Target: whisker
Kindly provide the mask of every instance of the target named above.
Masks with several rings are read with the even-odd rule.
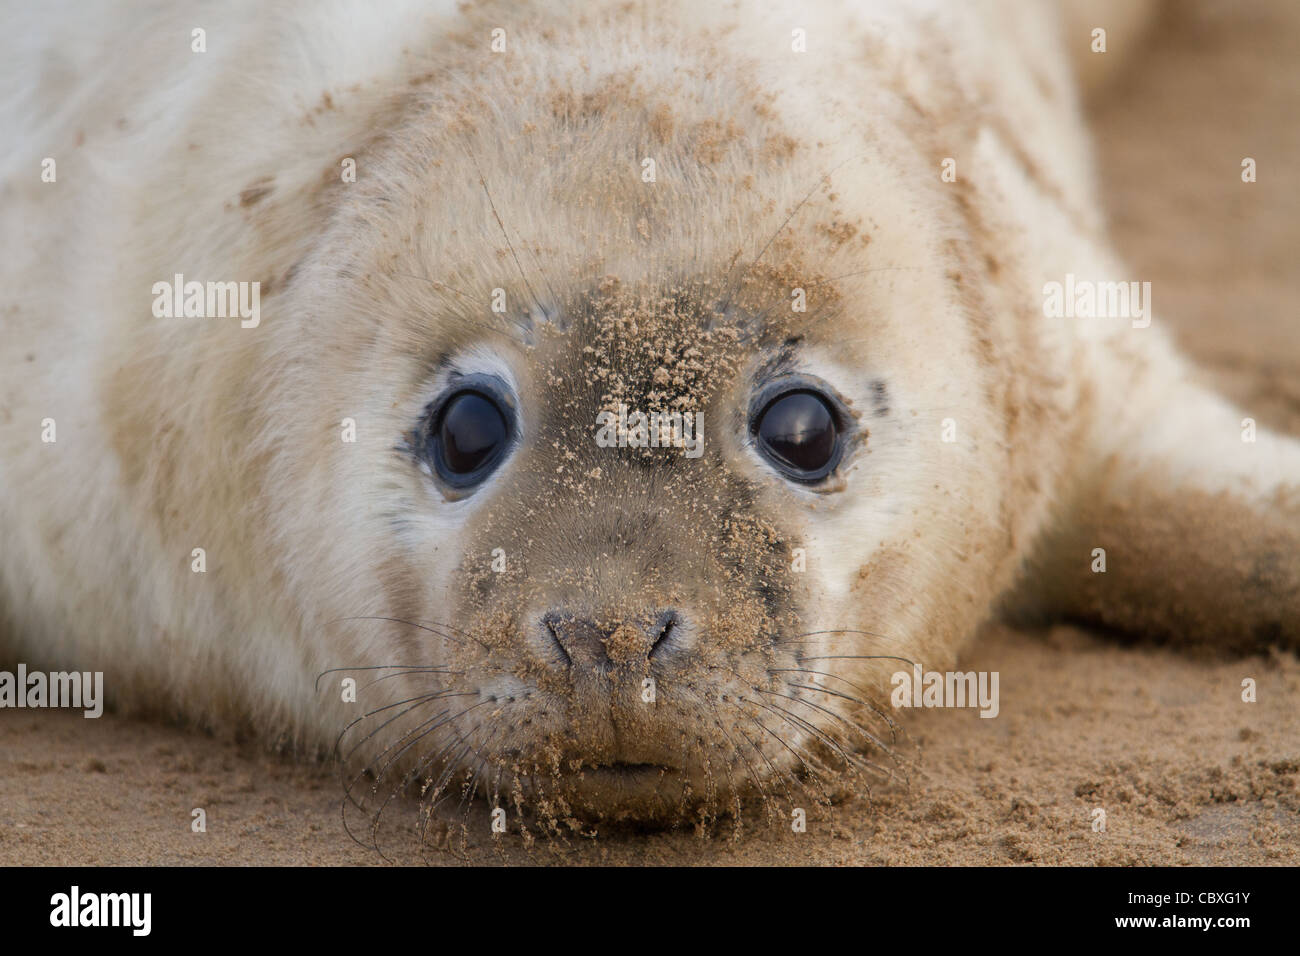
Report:
[[[485,699],[448,718],[433,718],[438,721],[423,731],[394,755],[376,777],[375,792],[379,780],[383,779],[388,769],[405,752],[429,734],[448,724],[453,724],[457,720],[478,707],[495,702],[491,699]],[[375,812],[372,819],[372,834],[377,834],[380,820],[384,812],[393,799],[408,786],[418,773],[428,764],[426,760],[403,776]],[[458,741],[464,738],[456,731],[456,740],[441,752],[445,752]],[[451,765],[453,773],[454,767],[465,756],[463,751]]]
[[[760,692],[782,697],[815,709],[843,723],[850,728],[863,736],[901,766],[901,761],[889,747],[860,725],[837,713],[823,706],[801,698],[772,691],[756,688]],[[855,755],[861,765],[876,769],[887,777],[891,776],[889,772],[880,768],[873,762],[860,755]],[[787,685],[794,687],[805,687],[805,685]],[[821,690],[821,688],[809,687],[806,689]]]
[[[357,772],[345,785],[345,800],[352,803],[359,810],[365,811],[365,807],[353,797],[353,790],[362,778],[373,771],[369,765],[372,761],[368,761],[366,765],[362,766]],[[396,719],[410,712],[425,702],[422,701],[407,708],[392,719]],[[448,707],[430,720],[435,720],[451,711]],[[378,781],[382,776],[383,770],[379,774],[374,776],[374,784],[372,784],[372,792]],[[346,759],[350,759],[350,755],[365,741],[363,740],[350,752],[349,757],[344,760],[346,766]],[[372,732],[366,739],[370,739],[381,727]],[[388,751],[394,745],[390,745],[379,756]],[[421,726],[429,721],[426,721],[416,727]]]
[[[787,709],[774,704],[770,705],[758,700],[750,699],[751,703],[775,713],[783,714],[792,722],[794,726],[814,735],[818,739],[838,752],[847,769],[855,766],[854,762],[837,742],[810,722],[800,717]]]
[[[832,802],[822,783],[822,775],[809,766],[803,755],[797,752],[784,738],[777,734],[738,704],[734,704],[740,711],[791,753],[808,774],[810,778],[816,781],[822,791],[821,800],[828,807]],[[796,777],[791,777],[801,789],[815,800],[819,799]],[[740,696],[739,701],[758,704],[759,703]],[[797,727],[786,718],[778,714],[778,719]]]
[[[408,676],[415,674],[434,674],[446,676],[464,676],[465,672],[432,667],[421,667],[407,670],[377,678],[362,686],[358,689],[367,689],[383,681],[399,677]]]
[[[399,624],[419,629],[456,643],[461,643],[457,635],[468,638],[476,643],[486,651],[491,650],[486,643],[472,634],[445,622],[436,622],[432,624],[428,624],[396,618],[378,615],[339,618],[327,623],[336,623],[342,621],[378,621]],[[455,632],[455,636],[436,629],[441,628]]]
[[[360,716],[351,721],[340,734],[335,743],[335,752],[347,732],[362,721],[403,704],[415,702],[411,708],[396,715],[378,726],[359,742],[357,746],[372,738],[375,734],[413,708],[425,702],[449,696],[469,696],[471,692],[452,693],[453,688],[445,690],[434,691],[385,705]],[[340,758],[345,762],[356,752],[356,746],[349,753]]]
[[[389,758],[376,776],[377,781],[383,778],[396,761],[412,747],[431,733],[446,725],[455,721],[465,714],[492,701],[487,699],[463,709],[455,715],[445,716],[451,708],[409,730],[377,756],[382,757],[404,740],[416,734]],[[399,784],[399,789],[405,787],[413,778],[412,773],[408,772]],[[463,694],[458,696],[477,696],[477,692]]]
[[[414,274],[390,271],[383,274],[388,276],[408,278],[426,282],[441,290],[445,289],[459,295],[467,301],[477,306],[482,305],[476,298],[448,284],[427,276],[423,276]],[[488,327],[483,323],[477,323],[484,327]]]
[[[839,629],[826,629],[804,632],[790,636],[790,638],[782,640],[778,643],[794,643],[803,638],[832,634],[854,634],[872,637],[886,641],[891,640],[889,636],[876,632],[857,629],[841,628]]]
[[[476,728],[470,734],[469,742],[477,730],[491,727],[492,731],[474,751],[469,756],[473,762],[471,766],[472,773],[467,787],[462,789],[463,794],[460,806],[466,818],[477,790],[477,784],[482,760],[481,756],[483,749],[487,747],[500,728],[501,722],[501,715],[499,714],[486,724]]]
[[[891,744],[896,744],[898,740],[899,727],[892,717],[886,712],[881,710],[867,699],[857,697],[814,685],[807,685],[789,684],[789,686],[819,691],[832,696],[840,697],[870,710],[882,719],[890,728]],[[827,672],[803,668],[773,668],[768,673],[804,673],[818,675],[840,681],[864,693],[860,687],[844,678]],[[883,748],[888,749],[884,744],[880,743]]]
[[[343,672],[348,673],[356,671],[394,669],[416,671],[422,669],[424,665],[371,665],[367,666],[338,667],[325,670],[318,674],[315,684],[315,690],[319,693],[319,680],[329,674]]]
[[[774,242],[812,197],[818,188],[830,183],[832,176],[847,163],[865,154],[847,157],[821,176],[798,202],[768,239],[755,257],[741,272],[731,290],[728,294],[720,311],[725,312],[740,285],[752,269],[757,266]]]
[[[522,281],[545,318],[550,322],[550,314],[537,296],[528,280],[513,244],[510,239],[504,223],[495,205],[482,170],[473,151],[466,141],[465,148],[479,176],[479,182],[488,200],[491,211],[501,231],[503,238],[519,272]]]
[[[767,789],[753,764],[727,731],[719,716],[718,708],[691,684],[685,687],[699,703],[707,708],[713,723],[727,741],[736,757],[743,761],[754,785],[755,790],[766,806],[770,801],[770,797]],[[741,812],[740,798],[731,779],[729,765],[727,771],[729,784],[734,795],[736,822],[736,832],[739,836]]]

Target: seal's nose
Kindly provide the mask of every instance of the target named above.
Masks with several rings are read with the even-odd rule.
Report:
[[[607,669],[613,666],[628,666],[656,658],[672,649],[672,634],[680,619],[674,610],[665,610],[637,620],[600,621],[563,611],[551,611],[542,616],[542,623],[569,666],[584,669]]]

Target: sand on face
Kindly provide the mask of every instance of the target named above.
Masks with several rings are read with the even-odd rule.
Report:
[[[1035,634],[995,625],[970,647],[963,668],[1000,671],[1001,709],[997,720],[982,720],[972,710],[912,712],[902,722],[915,749],[909,787],[884,790],[835,810],[834,831],[814,820],[804,835],[763,826],[702,841],[689,832],[626,834],[523,851],[511,836],[494,845],[483,816],[462,851],[472,861],[932,864],[1300,864],[1300,661],[1290,653],[1229,660],[1193,660],[1164,649],[1127,645],[1064,625]],[[1293,250],[1300,248],[1299,128],[1285,119],[1300,114],[1300,9],[1280,2],[1222,5],[1200,0],[1167,14],[1096,115],[1104,185],[1118,244],[1138,274],[1159,289],[1158,311],[1220,386],[1264,423],[1300,434],[1300,346],[1292,316],[1300,291]],[[87,721],[77,712],[0,711],[0,864],[368,864],[384,859],[347,838],[340,819],[341,788],[335,771],[277,758],[258,745],[112,716]],[[395,813],[383,847],[390,859],[454,864],[463,857],[437,848],[420,853],[402,844],[402,829],[418,820]],[[1258,159],[1259,182],[1242,185],[1238,165],[1245,155]],[[191,809],[207,810],[207,833],[191,833]],[[1257,703],[1241,701],[1241,681],[1256,680]],[[1092,830],[1097,808],[1106,811],[1106,832]]]

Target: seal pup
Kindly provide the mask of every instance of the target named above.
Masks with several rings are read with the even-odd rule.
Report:
[[[237,722],[306,753],[338,746],[361,803],[379,808],[410,784],[434,803],[478,798],[549,820],[685,818],[764,796],[788,806],[890,775],[889,675],[914,664],[941,670],[1000,603],[1029,599],[1121,629],[1238,651],[1300,636],[1300,448],[1200,386],[1108,243],[1067,52],[1082,28],[1047,3],[631,4],[363,4],[49,6],[6,23],[0,336],[0,598],[7,654],[30,665],[103,671],[111,701],[219,726]]]

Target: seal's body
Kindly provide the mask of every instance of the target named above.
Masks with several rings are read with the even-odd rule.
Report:
[[[1300,638],[1300,444],[1262,430],[1243,443],[1243,413],[1198,387],[1107,243],[1065,49],[1070,30],[1048,5],[862,3],[781,10],[602,3],[431,9],[425,4],[196,8],[10,25],[2,125],[7,143],[0,228],[4,336],[0,341],[0,594],[6,653],[31,665],[102,671],[118,706],[160,708],[212,723],[237,719],[306,747],[329,746],[345,726],[344,752],[392,787],[415,780],[437,795],[469,782],[503,799],[555,794],[594,813],[645,816],[820,780],[837,764],[871,775],[887,742],[889,674],[950,666],[963,641],[1011,589],[1123,628],[1240,648]],[[1084,308],[1079,283],[1094,283],[1108,306]]]

